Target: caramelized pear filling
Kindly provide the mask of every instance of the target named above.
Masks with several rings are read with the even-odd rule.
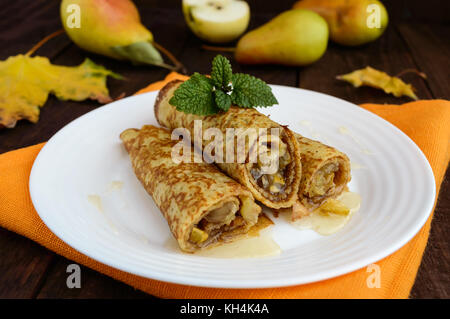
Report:
[[[289,153],[287,149],[287,145],[279,139],[276,143],[279,145],[279,150],[278,154],[273,154],[278,156],[278,158],[273,158],[270,160],[278,161],[278,168],[275,173],[269,174],[264,173],[264,169],[265,165],[258,159],[257,163],[254,163],[250,170],[251,175],[260,187],[272,194],[277,194],[284,193],[286,186],[286,179],[287,167],[291,162],[291,158]],[[273,142],[266,143],[264,151],[271,156],[271,153],[270,149]]]
[[[256,223],[261,209],[252,199],[246,196],[242,196],[240,199],[234,198],[229,201],[219,205],[209,211],[204,218],[202,218],[198,224],[194,226],[191,232],[189,240],[194,244],[202,248],[218,241],[222,241],[226,242],[232,239],[233,236],[243,233],[245,231],[247,223]]]
[[[334,214],[346,216],[350,213],[350,209],[341,202],[339,200],[333,199],[328,199],[327,201],[318,208],[320,213],[325,214]]]
[[[326,195],[334,190],[336,186],[337,177],[339,169],[339,163],[330,163],[325,165],[319,170],[315,173],[309,192],[309,196],[312,200],[315,197],[321,197]]]
[[[203,242],[208,239],[208,234],[202,230],[196,227],[194,227],[191,233],[190,237],[190,241],[197,244],[201,244]]]

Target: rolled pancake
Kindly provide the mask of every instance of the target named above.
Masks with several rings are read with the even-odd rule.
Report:
[[[299,143],[300,147],[302,166],[302,177],[298,195],[301,204],[306,207],[309,211],[313,210],[323,204],[327,199],[339,196],[346,188],[351,179],[351,168],[349,158],[343,153],[334,148],[317,141],[309,139],[295,133],[295,135]]]
[[[172,160],[171,154],[172,148],[178,141],[171,140],[171,135],[167,130],[148,125],[139,130],[135,129],[128,129],[121,133],[120,137],[129,155],[135,174],[145,189],[151,196],[167,221],[173,235],[183,251],[192,252],[202,248],[232,241],[247,233],[250,228],[257,223],[261,208],[255,203],[251,192],[221,172],[213,165],[205,163],[177,163]]]
[[[279,151],[276,159],[277,165],[276,171],[266,174],[261,163],[248,160],[249,149],[263,149],[262,144],[265,140],[258,137],[254,139],[246,138],[245,152],[246,160],[241,162],[233,161],[214,162],[218,167],[229,176],[250,190],[254,197],[266,206],[276,209],[280,208],[291,207],[296,201],[301,178],[301,167],[299,145],[293,133],[286,127],[278,124],[256,110],[232,107],[226,112],[208,116],[201,116],[178,111],[169,102],[175,91],[183,81],[175,80],[167,84],[159,93],[155,103],[155,115],[159,124],[172,130],[179,128],[186,128],[190,133],[191,137],[194,137],[194,121],[201,120],[203,133],[210,128],[217,128],[225,137],[228,129],[267,129],[272,143],[276,142],[279,146]],[[238,159],[237,144],[233,139],[224,138],[223,144],[224,155],[230,143],[234,151],[234,159]],[[278,139],[269,133],[272,128],[279,129],[280,134]],[[205,148],[205,142],[200,147]]]

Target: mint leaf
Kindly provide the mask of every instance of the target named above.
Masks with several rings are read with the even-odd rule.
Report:
[[[231,97],[227,94],[220,90],[216,90],[215,92],[214,90],[215,100],[217,107],[226,112],[230,108],[231,104]]]
[[[232,75],[233,90],[231,96],[232,103],[238,106],[246,108],[261,106],[265,107],[274,105],[275,104],[279,104],[272,92],[270,87],[263,81],[257,78],[247,74],[238,73]]]
[[[231,90],[230,82],[232,81],[232,70],[231,65],[228,59],[221,55],[217,55],[213,60],[212,63],[211,80],[212,78],[216,90],[222,90],[226,92]]]
[[[219,111],[215,103],[213,93],[213,81],[209,78],[198,73],[194,73],[189,80],[185,81],[175,90],[174,95],[169,102],[171,105],[175,106],[177,110],[187,113],[199,115],[209,115],[218,113]]]

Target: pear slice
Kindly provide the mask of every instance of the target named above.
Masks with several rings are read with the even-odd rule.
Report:
[[[250,17],[250,9],[247,2],[239,0],[183,0],[182,5],[185,19],[189,27],[195,35],[204,40],[214,43],[223,43],[232,41],[237,38],[247,29]]]

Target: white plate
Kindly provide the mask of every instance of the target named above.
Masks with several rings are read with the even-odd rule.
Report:
[[[151,198],[140,185],[133,172],[128,156],[119,139],[119,134],[129,127],[139,128],[145,124],[156,124],[153,109],[156,92],[125,98],[95,110],[70,123],[53,136],[40,152],[33,166],[30,178],[30,192],[33,203],[40,217],[53,233],[78,251],[105,264],[127,272],[154,279],[183,284],[212,287],[247,288],[284,286],[314,282],[351,272],[386,257],[409,241],[424,224],[432,209],[435,197],[435,185],[432,171],[423,153],[405,134],[381,118],[355,105],[333,97],[311,91],[281,86],[271,86],[281,105],[260,110],[281,124],[288,124],[290,128],[308,137],[321,140],[345,152],[358,169],[354,169],[350,189],[359,193],[363,199],[361,209],[342,230],[330,236],[321,236],[310,230],[299,230],[291,226],[282,218],[274,218],[273,237],[282,249],[281,255],[254,259],[223,259],[184,254],[167,247],[171,235],[165,220]],[[97,194],[102,197],[103,213],[88,201],[88,196]],[[124,182],[121,190],[109,190],[112,181]]]

